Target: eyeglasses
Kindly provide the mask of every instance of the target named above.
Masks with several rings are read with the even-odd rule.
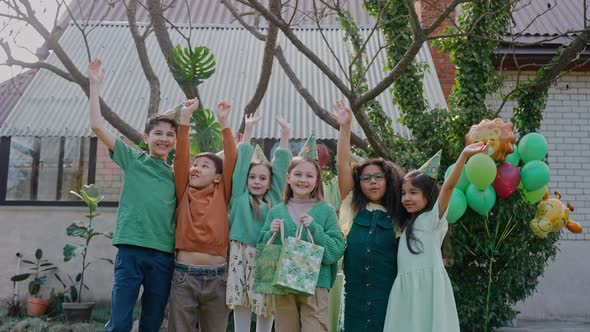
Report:
[[[371,182],[371,179],[373,179],[378,182],[384,180],[385,176],[385,173],[383,172],[377,172],[379,173],[369,174],[364,174],[359,177],[361,182],[367,183]]]

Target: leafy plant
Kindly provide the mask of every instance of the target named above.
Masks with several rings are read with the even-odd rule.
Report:
[[[78,303],[82,301],[82,293],[83,289],[88,289],[88,287],[84,282],[85,274],[88,268],[93,262],[87,261],[87,257],[90,241],[97,236],[103,236],[112,239],[112,232],[103,233],[95,231],[93,227],[93,220],[101,214],[96,213],[97,207],[99,203],[103,198],[94,184],[89,185],[84,185],[80,192],[71,191],[69,192],[84,201],[88,208],[87,222],[76,221],[66,228],[66,232],[68,236],[82,239],[82,243],[74,244],[66,244],[63,249],[64,262],[67,262],[77,256],[81,256],[82,260],[81,267],[74,280],[74,287],[70,287],[70,295],[73,302],[77,296]],[[99,260],[103,260],[113,264],[112,260],[108,258],[99,258]],[[58,278],[62,283],[66,289],[66,287],[61,278]]]
[[[57,268],[54,264],[43,258],[43,252],[40,248],[35,251],[35,261],[24,259],[21,261],[26,264],[31,265],[30,272],[17,275],[11,277],[11,281],[16,282],[23,281],[32,277],[32,280],[29,282],[28,287],[29,294],[36,298],[40,291],[42,285],[46,283],[47,279],[47,274],[52,271],[55,271]]]
[[[191,84],[195,86],[200,85],[203,81],[211,76],[215,73],[215,69],[216,63],[213,55],[207,47],[202,46],[198,46],[194,48],[184,48],[179,44],[173,49],[173,56],[171,59],[171,70],[175,80],[182,84]]]
[[[190,148],[192,154],[197,154],[203,152],[217,152],[221,150],[222,146],[222,137],[220,124],[217,122],[213,113],[210,109],[202,109],[192,114],[191,121]]]
[[[11,296],[2,300],[4,309],[5,308],[7,317],[15,317],[17,318],[24,317],[26,312],[26,301],[21,299]],[[1,322],[0,325],[1,327]]]

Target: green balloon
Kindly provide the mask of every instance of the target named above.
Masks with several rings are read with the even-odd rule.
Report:
[[[538,160],[534,160],[525,164],[521,169],[521,181],[524,187],[528,192],[532,192],[537,190],[543,187],[549,183],[550,179],[550,174],[549,167],[543,162]]]
[[[467,203],[465,195],[461,190],[455,188],[452,193],[447,210],[447,215],[446,220],[447,218],[448,223],[453,224],[463,216],[465,212],[467,207]]]
[[[466,197],[469,207],[475,211],[482,216],[486,216],[493,207],[496,201],[496,195],[495,191],[492,186],[488,186],[485,190],[481,191],[476,186],[472,184],[467,188]]]
[[[525,164],[531,161],[536,160],[543,160],[547,154],[548,149],[548,145],[547,141],[544,136],[538,133],[530,133],[522,137],[518,145],[518,152],[521,158]]]
[[[510,154],[506,156],[505,162],[507,162],[514,165],[518,167],[520,159],[520,157],[518,152],[518,148],[515,144],[513,153]]]
[[[465,167],[467,177],[471,183],[480,190],[484,190],[492,184],[496,176],[497,172],[496,164],[492,158],[486,154],[482,153],[478,153],[470,158],[467,163]]]
[[[548,190],[548,186],[543,186],[543,187],[537,190],[530,192],[524,190],[524,200],[527,204],[532,205],[534,205],[538,203],[543,197]]]
[[[470,184],[469,180],[467,177],[465,167],[464,167],[462,171],[459,179],[455,187],[455,188],[459,189],[464,192],[469,184]],[[447,169],[445,173],[445,180],[447,179],[455,165],[455,163],[452,163]]]

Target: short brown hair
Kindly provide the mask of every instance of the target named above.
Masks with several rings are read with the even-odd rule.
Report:
[[[174,129],[175,133],[177,133],[178,129],[178,125],[175,119],[172,117],[160,114],[157,114],[150,117],[146,120],[146,123],[144,132],[147,136],[151,132],[156,125],[162,122],[167,123],[169,123],[172,129]]]
[[[214,153],[210,152],[202,152],[204,153],[200,153],[195,157],[193,162],[200,158],[207,158],[213,161],[214,165],[216,169],[216,174],[222,174],[223,170],[223,160],[218,156]]]

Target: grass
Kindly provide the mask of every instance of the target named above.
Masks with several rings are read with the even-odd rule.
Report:
[[[50,317],[46,315],[39,317],[30,317],[26,316],[26,303],[22,317],[12,317],[7,315],[8,309],[5,304],[0,313],[0,332],[8,331],[17,324],[22,321],[27,321],[29,324],[29,331],[48,332],[54,332],[61,331],[63,327],[70,325],[64,321],[63,314],[55,317]],[[95,324],[95,331],[105,332],[104,327],[110,316],[110,306],[105,304],[97,304],[93,310],[90,324],[91,323]],[[134,320],[139,318],[140,306],[136,305],[133,316]]]

